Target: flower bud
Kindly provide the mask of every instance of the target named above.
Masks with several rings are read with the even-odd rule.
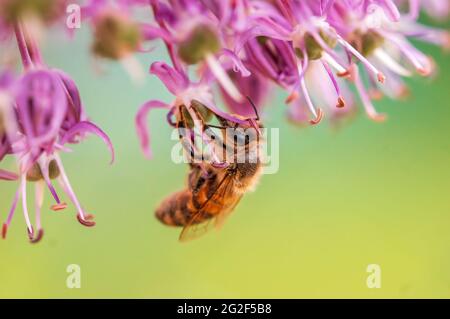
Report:
[[[361,40],[361,53],[365,56],[369,56],[379,47],[383,44],[384,40],[384,39],[381,35],[374,31],[369,31],[359,36]]]
[[[28,171],[26,175],[27,181],[32,182],[36,182],[44,179],[44,177],[41,169],[38,163],[35,163]],[[60,171],[58,166],[56,160],[51,160],[49,164],[48,169],[49,178],[53,180],[54,179],[58,178],[60,174]]]
[[[304,35],[304,44],[309,60],[316,60],[322,57],[323,48],[309,32]],[[323,41],[332,49],[336,44],[336,39],[326,34],[322,31],[320,31],[319,34]],[[303,51],[297,47],[295,51],[297,56],[301,59],[303,59]]]
[[[92,47],[93,52],[98,56],[115,60],[118,60],[139,49],[142,38],[138,25],[129,20],[127,17],[123,16],[120,13],[110,12],[104,14],[98,18],[95,25],[94,40]]]
[[[64,14],[66,5],[66,0],[2,0],[0,3],[0,15],[8,24],[30,16],[35,17],[46,23],[52,22],[59,17]]]
[[[27,172],[26,177],[27,181],[32,182],[36,182],[42,180],[43,178],[42,172],[39,166],[39,164],[35,163]]]
[[[59,167],[58,166],[56,160],[51,160],[49,164],[49,175],[50,179],[55,179],[59,177],[60,173]]]
[[[217,52],[220,48],[220,43],[217,35],[210,27],[203,25],[199,25],[194,27],[189,36],[183,41],[179,45],[178,53],[180,57],[185,63],[190,64],[195,64],[203,60],[207,54],[213,54]]]

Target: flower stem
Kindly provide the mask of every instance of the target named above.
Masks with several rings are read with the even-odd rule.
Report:
[[[34,38],[27,29],[25,25],[17,21],[14,25],[14,29],[18,46],[22,60],[23,65],[26,70],[34,66],[42,63],[41,53],[37,44]]]
[[[25,69],[29,69],[33,66],[33,62],[29,52],[25,37],[22,28],[18,22],[16,22],[14,26],[14,29],[17,43],[20,53],[22,60],[23,65]]]
[[[176,53],[174,48],[172,44],[165,40],[163,41],[165,45],[172,63],[176,70],[183,70],[183,68],[179,60],[176,56]],[[157,2],[152,2],[151,5],[152,10],[156,21],[160,27],[164,30],[167,30],[166,25],[163,19],[159,18],[159,6]]]

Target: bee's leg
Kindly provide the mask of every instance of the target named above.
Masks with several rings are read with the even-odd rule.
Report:
[[[195,184],[201,173],[201,169],[199,165],[194,163],[190,163],[190,170],[188,176],[188,188],[192,190]]]
[[[211,125],[206,123],[203,117],[200,113],[196,108],[191,106],[191,108],[199,119],[201,120],[202,124],[202,138],[204,137],[203,134],[205,134],[209,138],[209,142],[217,145],[224,146],[223,142],[221,142],[220,137],[210,128],[216,128],[221,130],[221,134],[223,135],[227,127],[223,126]],[[210,154],[204,153],[202,152],[201,156],[199,156],[195,159],[204,162],[209,162],[213,161],[213,159]]]
[[[205,184],[206,180],[203,176],[200,176],[197,181],[192,190],[193,194],[197,194],[203,185]]]
[[[195,161],[196,157],[194,148],[193,147],[193,143],[192,138],[189,133],[189,124],[187,120],[183,111],[183,110],[187,108],[183,105],[180,105],[178,108],[179,117],[180,117],[177,123],[177,127],[179,134],[179,138],[182,145],[186,153],[189,165],[192,167],[192,165]]]
[[[204,118],[196,108],[191,104],[190,107],[190,109],[194,111],[194,112],[198,118],[202,123],[204,126],[206,123],[206,122]]]
[[[205,176],[205,173],[199,168],[191,171],[189,175],[189,187],[194,195],[198,193],[209,177],[210,176]]]

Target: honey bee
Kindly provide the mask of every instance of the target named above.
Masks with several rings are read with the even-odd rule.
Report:
[[[256,119],[244,119],[239,125],[216,115],[221,126],[213,126],[221,130],[222,139],[218,143],[223,149],[223,153],[227,155],[228,167],[218,167],[208,162],[190,163],[190,169],[186,188],[173,194],[164,200],[156,210],[155,214],[158,220],[167,225],[183,227],[179,238],[182,242],[197,238],[204,234],[213,227],[220,228],[226,219],[233,211],[244,194],[254,189],[260,177],[262,170],[261,160],[259,147],[261,139],[260,132],[259,118],[256,108],[250,99],[249,100],[256,113]],[[231,156],[232,160],[228,161]]]

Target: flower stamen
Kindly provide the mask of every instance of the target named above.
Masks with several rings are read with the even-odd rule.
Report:
[[[91,214],[85,214],[83,217],[81,214],[77,214],[77,219],[79,222],[81,224],[87,227],[92,227],[96,225],[96,222],[92,220],[95,217]]]
[[[67,177],[64,167],[60,158],[58,155],[55,155],[55,159],[57,163],[60,170],[60,176],[58,179],[62,187],[71,200],[74,204],[77,210],[77,217],[80,223],[86,226],[90,227],[95,225],[95,222],[86,221],[89,219],[88,216],[84,212],[77,198]]]
[[[60,202],[62,203],[52,205],[50,208],[51,210],[56,211],[61,211],[68,207],[67,203],[63,202]]]
[[[42,229],[38,229],[37,234],[35,237],[31,236],[30,239],[30,243],[34,243],[33,244],[40,242],[43,237],[44,233],[44,230]]]
[[[355,84],[357,90],[359,94],[367,115],[373,120],[377,122],[381,122],[385,121],[387,115],[383,114],[379,114],[376,110],[371,101],[369,96],[364,87],[364,85],[359,75],[359,70],[357,65],[353,63],[351,72],[352,74],[352,78]]]
[[[209,68],[214,75],[217,79],[223,88],[228,94],[231,97],[237,102],[241,102],[244,101],[244,97],[242,95],[236,87],[222,67],[213,54],[208,53],[205,57],[206,62]]]

